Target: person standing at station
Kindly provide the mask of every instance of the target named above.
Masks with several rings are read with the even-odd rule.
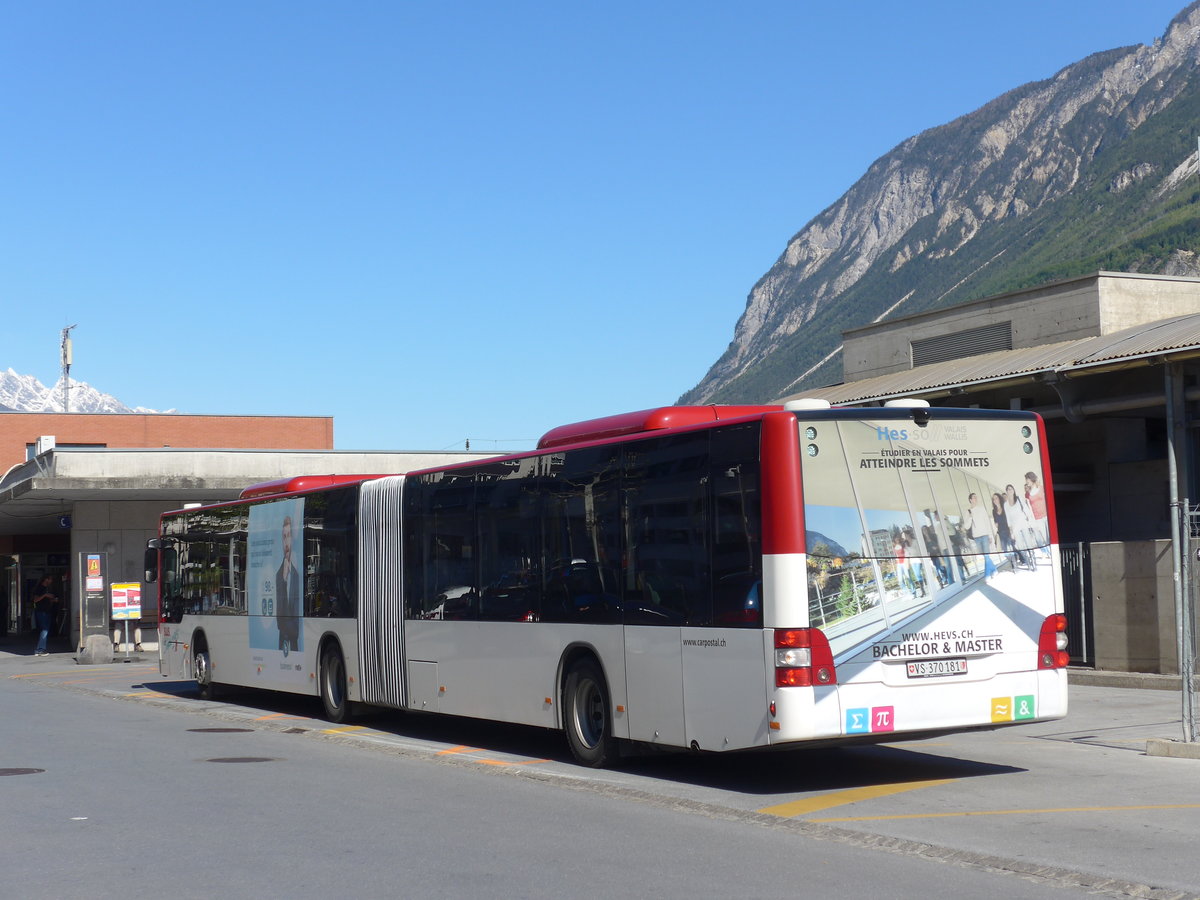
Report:
[[[54,580],[52,576],[46,575],[40,581],[33,594],[32,600],[34,607],[35,624],[38,635],[35,653],[38,657],[48,655],[47,643],[50,634],[54,627],[55,616],[59,602],[59,598],[54,589]]]

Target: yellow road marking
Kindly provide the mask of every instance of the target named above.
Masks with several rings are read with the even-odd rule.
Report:
[[[517,766],[530,765],[550,761],[543,759],[517,760],[508,761],[485,758],[478,758],[471,761],[486,765],[501,766]],[[463,745],[438,751],[436,755],[452,755],[482,752],[480,748]]]
[[[834,807],[923,788],[954,783],[958,779],[940,779],[890,784],[885,784],[849,789],[807,798],[760,809],[758,812],[783,817],[793,817],[820,811]]]
[[[11,678],[16,679],[35,677],[66,675],[76,673],[77,669],[72,670],[54,671],[41,671],[29,673],[8,676]]]
[[[321,733],[328,734],[347,734],[366,730],[366,726],[353,725],[335,728],[323,729]]]
[[[263,715],[256,718],[255,721],[260,721],[282,719],[286,719],[302,721],[309,721],[308,717],[298,716],[292,716],[280,713]]]
[[[50,676],[54,677],[81,673],[78,667],[70,670],[57,670],[39,671],[7,676],[13,679],[19,679]],[[114,679],[122,679],[127,678],[134,674],[141,674],[138,669],[124,668],[108,672],[96,673],[83,681],[109,678]],[[82,681],[70,681],[65,683],[82,683]]]
[[[828,818],[812,819],[808,821],[827,823],[844,822],[959,817],[1057,813],[1139,811],[1180,809],[1200,809],[1200,804],[1167,804],[1160,805],[1078,807],[968,811],[943,813],[920,813],[874,816]]]

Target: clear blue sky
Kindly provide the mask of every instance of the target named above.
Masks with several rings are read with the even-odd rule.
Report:
[[[603,2],[213,2],[4,0],[0,4],[0,301],[4,314],[1,364],[52,385],[58,374],[60,329],[75,323],[73,376],[134,405],[194,413],[333,415],[338,449],[444,449],[522,449],[555,424],[671,403],[696,383],[727,346],[750,289],[798,231],[897,143],[1094,52],[1157,39],[1184,3],[1177,0],[1010,0],[1002,5],[949,2]]]

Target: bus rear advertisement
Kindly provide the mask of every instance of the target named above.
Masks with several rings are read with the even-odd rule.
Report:
[[[803,402],[793,407],[667,407],[555,428],[531,452],[388,476],[318,476],[249,487],[239,501],[165,514],[147,557],[148,578],[159,580],[161,674],[195,679],[205,697],[225,683],[319,696],[329,719],[342,722],[358,703],[561,729],[580,764],[607,765],[636,744],[715,751],[899,739],[1057,718],[1066,714],[1066,647],[1052,491],[1042,422],[1031,413],[933,408],[921,404],[833,409]]]

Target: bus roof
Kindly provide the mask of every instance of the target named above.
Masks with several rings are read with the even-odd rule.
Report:
[[[244,488],[239,495],[239,499],[244,500],[317,489],[372,480],[382,477],[382,475],[334,475],[305,475],[259,483]]]
[[[723,420],[763,414],[784,409],[779,405],[731,406],[710,405],[706,406],[669,406],[604,417],[556,427],[545,434],[536,445],[538,450],[550,449],[566,445],[600,440],[651,431],[695,425]]]

